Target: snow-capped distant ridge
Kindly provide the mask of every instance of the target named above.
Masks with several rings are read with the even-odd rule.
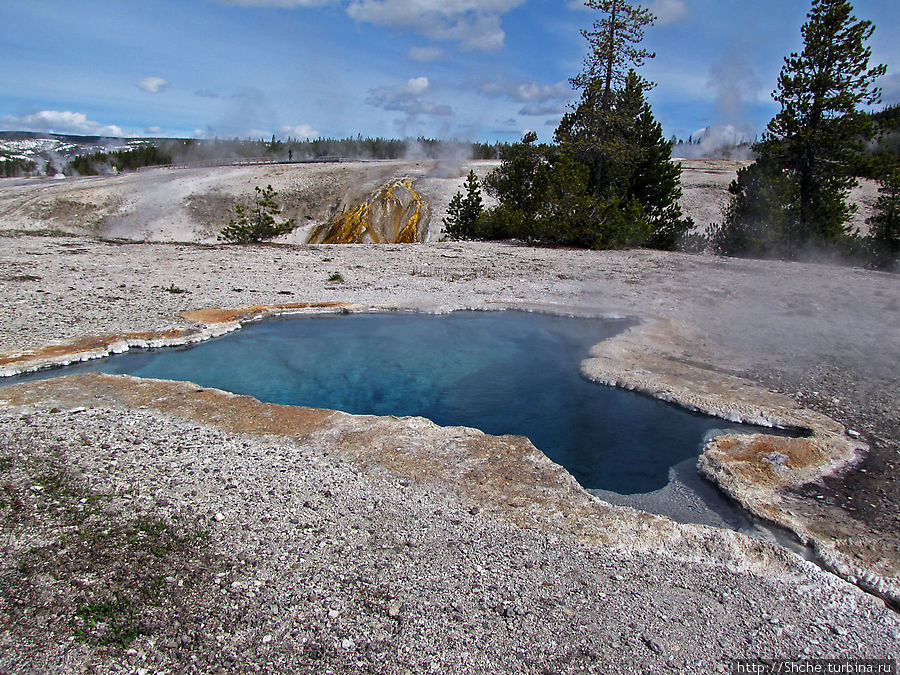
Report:
[[[0,131],[0,160],[18,160],[42,163],[47,161],[58,160],[60,166],[77,155],[101,152],[109,153],[122,150],[128,150],[158,140],[144,137],[134,138],[77,135],[27,131]]]

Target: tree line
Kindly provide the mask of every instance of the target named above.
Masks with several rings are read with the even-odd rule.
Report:
[[[135,170],[143,167],[165,165],[172,163],[172,156],[153,144],[146,144],[130,149],[111,152],[98,152],[77,156],[68,162],[62,173],[86,176],[97,175],[115,170],[117,172]]]
[[[506,144],[433,139],[421,137],[413,139],[393,139],[378,137],[361,137],[339,139],[325,138],[309,140],[277,139],[273,136],[271,140],[213,139],[158,139],[131,149],[111,152],[101,151],[79,155],[68,161],[62,169],[64,174],[89,176],[118,171],[129,171],[144,167],[210,161],[222,161],[266,158],[287,161],[305,161],[327,158],[384,160],[397,159],[499,159]],[[22,164],[10,165],[9,175],[21,175],[12,171],[22,171]],[[48,175],[56,170],[51,161],[45,170]]]
[[[290,151],[294,159],[314,159],[324,157],[332,157],[366,159],[444,159],[453,158],[481,160],[499,159],[504,143],[467,142],[456,140],[442,140],[424,137],[400,139],[391,139],[379,137],[363,137],[359,135],[354,138],[335,139],[331,138],[320,138],[308,140],[298,140],[294,139],[278,140],[274,137],[263,147],[266,154],[277,156],[284,156]]]
[[[7,177],[17,177],[30,176],[37,173],[37,165],[34,161],[17,157],[8,157],[0,161],[0,176]]]

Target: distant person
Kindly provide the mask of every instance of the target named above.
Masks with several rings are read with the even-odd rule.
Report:
[[[289,149],[288,154],[289,162],[292,162],[293,154],[293,153],[292,149]]]

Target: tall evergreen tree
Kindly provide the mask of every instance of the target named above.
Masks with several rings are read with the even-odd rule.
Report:
[[[680,168],[670,162],[672,143],[666,140],[643,93],[654,85],[637,74],[636,69],[656,55],[640,46],[645,27],[653,25],[655,17],[648,9],[624,0],[589,0],[584,4],[602,13],[590,30],[581,31],[590,46],[582,72],[571,82],[582,91],[581,100],[572,112],[566,114],[556,131],[555,138],[562,147],[571,149],[576,159],[590,168],[590,188],[596,198],[607,204],[614,198],[618,204],[626,205],[631,218],[638,214],[640,222],[635,222],[633,236],[639,239],[638,243],[660,248],[674,248],[692,223],[683,217],[678,202],[681,196]]]
[[[649,10],[638,5],[633,7],[627,0],[586,0],[585,5],[602,13],[601,17],[594,22],[592,30],[581,30],[583,37],[588,41],[590,50],[586,57],[583,71],[570,81],[577,88],[592,88],[596,90],[592,95],[598,97],[600,110],[608,111],[613,107],[615,89],[623,87],[631,71],[640,67],[646,58],[654,58],[655,54],[639,47],[643,39],[644,27],[652,24],[656,18]],[[641,80],[645,89],[651,86],[649,82]]]
[[[865,45],[875,26],[852,15],[853,7],[845,0],[814,0],[802,31],[805,46],[800,54],[794,53],[786,58],[773,96],[782,109],[769,124],[766,136],[755,147],[758,163],[741,171],[731,190],[733,196],[722,230],[740,230],[744,233],[716,231],[712,234],[721,242],[744,242],[748,248],[723,251],[727,253],[772,253],[794,257],[809,244],[821,247],[838,245],[850,233],[848,224],[855,208],[845,203],[848,192],[855,183],[854,173],[865,145],[875,132],[870,117],[862,113],[859,106],[875,104],[881,99],[873,80],[885,73],[885,66],[868,67],[871,50]],[[765,236],[766,242],[754,241],[753,232],[760,232],[769,226],[781,229]],[[777,242],[781,250],[768,248]]]
[[[692,223],[683,217],[680,208],[680,168],[670,162],[672,142],[666,140],[643,93],[652,86],[633,69],[655,55],[640,47],[644,28],[655,20],[649,11],[624,0],[589,0],[584,4],[602,13],[590,31],[581,31],[591,47],[582,73],[571,80],[581,91],[581,101],[563,118],[555,134],[556,146],[536,145],[537,135],[528,133],[521,142],[504,149],[501,166],[486,178],[485,184],[489,192],[498,199],[499,207],[489,210],[480,221],[481,237],[515,237],[535,243],[603,248],[649,245],[660,248],[674,248]]]
[[[595,199],[605,204],[614,199],[621,204],[628,204],[630,217],[637,217],[630,243],[668,249],[676,247],[681,237],[691,226],[691,221],[683,217],[679,203],[681,194],[679,166],[670,162],[672,142],[665,139],[661,128],[644,96],[644,81],[632,70],[628,74],[621,89],[616,90],[610,108],[604,109],[604,80],[595,79],[584,86],[581,100],[573,111],[565,115],[556,131],[556,139],[562,148],[569,149],[577,160],[590,169],[589,184]]]

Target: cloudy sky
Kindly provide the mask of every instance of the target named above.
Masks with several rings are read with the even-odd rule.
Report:
[[[419,136],[481,140],[515,140],[524,130],[534,130],[547,141],[573,96],[567,80],[580,69],[586,46],[578,32],[596,17],[577,0],[152,0],[0,0],[0,36],[4,53],[0,77],[0,129],[129,136],[271,137]],[[709,125],[728,126],[748,135],[759,133],[777,110],[770,97],[784,56],[801,47],[800,29],[809,8],[809,0],[649,0],[659,20],[646,33],[645,46],[658,54],[641,72],[659,84],[649,96],[667,135],[685,137]],[[874,21],[873,61],[888,64],[888,74],[882,81],[884,104],[900,103],[900,2],[896,0],[855,0],[856,16]]]

